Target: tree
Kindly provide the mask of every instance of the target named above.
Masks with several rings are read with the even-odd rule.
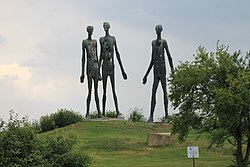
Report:
[[[185,62],[180,64],[171,75],[170,80],[170,93],[169,98],[175,108],[179,108],[179,113],[174,116],[172,134],[179,134],[178,139],[181,141],[185,141],[191,129],[195,129],[202,133],[207,131],[209,134],[210,147],[213,145],[221,146],[226,140],[234,147],[235,164],[239,167],[246,167],[249,161],[250,147],[250,64],[250,52],[245,55],[247,56],[242,56],[240,51],[230,54],[228,51],[228,47],[218,45],[215,53],[211,52],[209,53],[202,47],[198,47],[197,54],[193,62]]]

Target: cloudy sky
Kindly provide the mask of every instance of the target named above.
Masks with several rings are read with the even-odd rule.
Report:
[[[192,61],[197,48],[201,45],[213,52],[219,39],[221,44],[230,45],[230,53],[240,49],[244,53],[250,50],[250,1],[246,0],[156,0],[31,0],[0,0],[0,118],[8,119],[9,111],[13,110],[21,116],[28,115],[30,120],[38,119],[42,116],[56,111],[61,108],[72,109],[85,115],[86,108],[87,84],[79,84],[79,78],[81,71],[81,41],[87,38],[86,26],[91,25],[95,26],[93,37],[98,40],[104,34],[102,23],[107,20],[111,25],[110,34],[116,37],[123,64],[128,76],[128,80],[124,81],[116,60],[116,87],[120,110],[126,117],[131,108],[137,107],[142,109],[145,116],[149,116],[152,81],[152,70],[149,76],[147,85],[142,85],[142,79],[149,64],[151,52],[151,41],[156,38],[154,27],[158,24],[162,24],[164,29],[161,36],[168,41],[169,48],[176,67],[180,61]],[[161,88],[159,87],[157,97],[157,103],[155,113],[155,118],[161,117],[164,113]],[[107,109],[114,110],[114,105],[110,85],[108,85]],[[92,95],[91,111],[95,111],[95,103]],[[99,96],[101,102],[102,92],[102,82],[99,86]],[[177,112],[169,106],[170,113]],[[98,52],[100,47],[98,44]]]

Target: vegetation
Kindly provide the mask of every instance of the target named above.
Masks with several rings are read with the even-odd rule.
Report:
[[[90,116],[91,120],[92,119],[98,118],[98,112],[96,111],[92,112],[91,112],[89,116]]]
[[[76,138],[68,135],[44,136],[39,139],[35,131],[30,125],[26,117],[20,120],[19,120],[17,114],[15,117],[13,111],[10,111],[10,117],[9,121],[6,125],[5,123],[1,124],[0,141],[0,166],[4,166],[9,167],[9,166],[24,167],[42,166],[51,167],[66,167],[73,166],[86,167],[91,166],[92,160],[90,157],[78,152],[72,151],[73,144],[75,144]]]
[[[197,129],[200,133],[209,132],[210,146],[214,145],[221,146],[227,141],[232,145],[235,158],[235,166],[241,167],[245,167],[249,164],[250,146],[250,64],[250,52],[245,57],[241,55],[240,51],[230,54],[228,51],[228,47],[218,46],[215,53],[208,53],[204,48],[199,47],[194,62],[189,62],[181,63],[176,69],[170,80],[170,99],[175,108],[179,107],[180,112],[176,114],[173,120],[173,134],[179,133],[179,141],[185,141],[191,129]]]
[[[140,109],[136,107],[132,109],[130,109],[130,112],[128,120],[134,122],[145,122],[146,118],[144,116],[142,112],[142,109]]]
[[[67,126],[83,120],[83,116],[81,114],[77,113],[72,110],[63,109],[59,109],[56,113],[52,113],[52,114],[46,116],[42,116],[40,119],[40,123],[41,131],[44,132]]]
[[[106,117],[111,118],[116,118],[117,116],[116,115],[116,111],[107,111],[105,114]]]

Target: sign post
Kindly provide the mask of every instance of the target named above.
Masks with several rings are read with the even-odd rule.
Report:
[[[188,158],[192,158],[193,160],[193,167],[195,167],[195,158],[199,158],[199,153],[198,146],[191,146],[187,147],[187,154]]]

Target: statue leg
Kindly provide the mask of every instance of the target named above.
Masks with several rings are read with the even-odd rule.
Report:
[[[98,90],[98,77],[94,79],[94,88],[95,100],[98,113],[98,116],[100,119],[101,115],[99,102],[98,91]]]
[[[89,116],[90,103],[91,99],[92,85],[92,77],[91,79],[88,75],[88,92],[87,101],[87,105],[86,118],[90,117]]]
[[[167,91],[166,78],[165,78],[161,80],[161,83],[163,91],[164,102],[165,114],[165,122],[167,120],[168,114],[168,102]]]
[[[152,89],[151,104],[150,117],[149,122],[153,122],[153,116],[155,108],[156,102],[156,92],[158,87],[159,81],[159,79],[155,77],[154,80]]]
[[[114,101],[116,110],[116,116],[118,117],[120,113],[119,114],[118,103],[117,96],[115,90],[115,79],[114,74],[115,73],[111,74],[110,78],[111,82],[113,97]]]
[[[107,76],[105,75],[103,75],[103,93],[102,104],[103,116],[105,116],[105,112],[106,100],[106,94],[107,80]]]

